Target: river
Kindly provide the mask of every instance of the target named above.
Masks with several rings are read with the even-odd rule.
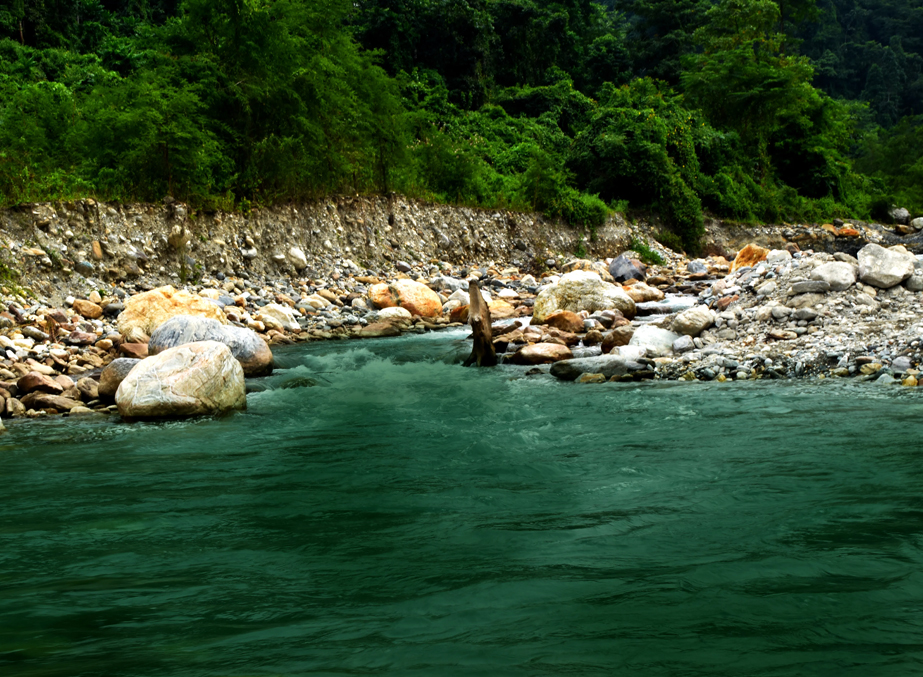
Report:
[[[464,369],[456,363],[466,350],[463,332],[366,341],[317,343],[278,351],[279,372],[253,384],[246,413],[218,419],[130,425],[97,418],[12,422],[0,440],[0,675],[11,676],[132,675],[727,675],[906,675],[923,673],[923,400],[917,391],[844,381],[576,385],[541,376],[525,377],[522,368]]]

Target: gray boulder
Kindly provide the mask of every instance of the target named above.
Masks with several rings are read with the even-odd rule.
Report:
[[[620,255],[611,262],[609,266],[609,272],[612,276],[615,282],[623,282],[633,278],[641,281],[645,280],[645,275],[640,269],[633,265],[627,257]]]
[[[128,374],[142,360],[135,358],[117,358],[104,368],[100,375],[99,384],[97,388],[97,393],[99,398],[109,400],[113,399],[119,386]]]
[[[891,217],[896,223],[906,225],[910,219],[910,212],[905,208],[893,206],[888,212]]]
[[[556,362],[551,366],[550,373],[561,380],[571,381],[576,380],[582,373],[601,373],[607,378],[617,375],[621,376],[631,372],[643,370],[647,368],[645,364],[620,355],[609,354],[592,357],[578,358]]]
[[[894,287],[913,275],[916,260],[915,256],[899,245],[887,249],[876,244],[868,244],[858,252],[859,268],[859,278],[866,284],[885,289]]]
[[[813,269],[811,276],[812,280],[822,281],[828,284],[831,291],[843,291],[855,284],[856,280],[857,272],[855,267],[849,263],[837,261],[823,264]]]
[[[203,341],[216,341],[227,346],[242,367],[246,376],[261,376],[270,374],[273,369],[273,356],[268,344],[252,330],[231,325],[223,325],[215,320],[201,316],[179,315],[167,320],[154,331],[148,344],[149,355],[155,355],[179,345]]]

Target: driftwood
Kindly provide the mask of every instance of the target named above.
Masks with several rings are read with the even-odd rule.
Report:
[[[473,347],[470,356],[464,361],[464,366],[469,366],[476,363],[480,367],[497,366],[497,359],[492,339],[492,332],[490,310],[483,298],[476,281],[469,281],[469,304],[468,317],[469,323],[472,328]]]

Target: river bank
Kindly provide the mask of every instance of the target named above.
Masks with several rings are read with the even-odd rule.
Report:
[[[20,255],[22,275],[2,288],[5,309],[0,315],[0,392],[7,418],[117,412],[112,381],[100,391],[104,369],[116,359],[144,359],[155,324],[130,319],[208,314],[222,324],[249,331],[270,346],[308,341],[382,337],[461,326],[466,320],[468,280],[475,279],[490,302],[496,347],[502,361],[581,382],[653,379],[714,380],[849,376],[915,385],[921,356],[920,291],[923,281],[915,251],[922,236],[910,225],[899,232],[873,223],[748,228],[709,224],[709,250],[723,253],[689,261],[652,240],[657,223],[629,223],[617,216],[589,244],[597,254],[578,258],[553,247],[582,246],[581,234],[533,215],[494,213],[390,200],[354,199],[332,208],[333,203],[291,208],[287,222],[278,215],[189,215],[182,206],[118,208],[89,201],[72,205],[38,205],[3,215],[2,239],[10,257]],[[864,270],[855,254],[874,250],[896,259],[879,265],[898,269],[886,279]],[[638,240],[662,258],[662,265],[644,266],[627,247]],[[590,287],[549,307],[547,301],[576,277]],[[355,247],[358,232],[380,238]],[[739,245],[747,237],[768,247]],[[168,306],[153,311],[151,297]],[[898,239],[908,246],[885,250]],[[295,236],[295,214],[303,227]]]

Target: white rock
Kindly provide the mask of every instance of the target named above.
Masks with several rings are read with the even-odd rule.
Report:
[[[292,308],[279,304],[269,304],[260,308],[254,319],[261,322],[271,329],[283,329],[286,331],[300,331],[300,326],[297,321],[297,316]]]
[[[635,303],[621,287],[603,281],[596,272],[577,270],[564,274],[557,283],[542,289],[536,298],[533,310],[533,321],[540,324],[550,314],[559,310],[568,310],[574,312],[586,311],[593,312],[597,310],[616,309],[622,312],[625,317],[632,318],[636,312]]]
[[[389,308],[385,308],[378,311],[378,318],[381,320],[412,320],[412,315],[406,308],[400,307],[391,307]]]
[[[847,289],[853,285],[856,281],[857,271],[853,265],[845,262],[829,262],[816,267],[811,273],[811,279],[825,282],[829,284],[832,291],[842,291]]]
[[[769,251],[766,260],[768,264],[778,264],[787,262],[792,260],[792,256],[790,252],[786,250],[776,250],[778,249]]]
[[[289,262],[295,269],[300,271],[307,267],[308,263],[305,252],[300,248],[296,246],[292,246],[288,251],[286,256]]]
[[[916,230],[923,230],[923,217],[917,217],[910,222],[910,225]]]
[[[868,244],[858,252],[859,268],[859,277],[865,284],[887,289],[899,284],[911,276],[914,272],[915,256],[899,245],[888,249],[876,244]]]
[[[628,344],[630,346],[641,346],[647,349],[647,353],[656,357],[663,357],[671,355],[673,351],[672,348],[673,344],[680,336],[679,334],[647,324],[637,328]]]
[[[705,305],[697,305],[680,312],[674,319],[671,326],[672,331],[679,335],[687,335],[693,337],[697,336],[715,322],[715,313]]]
[[[243,369],[226,345],[215,341],[205,341],[181,345],[140,361],[129,373],[116,390],[116,402],[120,414],[126,418],[181,417],[216,413],[246,408],[246,391]]]

